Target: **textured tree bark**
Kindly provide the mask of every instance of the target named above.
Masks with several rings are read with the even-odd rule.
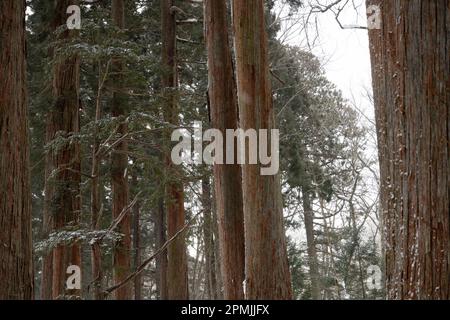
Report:
[[[214,165],[216,205],[219,227],[221,262],[225,300],[244,299],[243,286],[245,268],[244,225],[241,173],[241,169],[236,160],[237,152],[235,152],[235,164],[218,164]],[[236,129],[238,125],[238,109],[231,48],[229,42],[229,36],[227,20],[227,9],[225,0],[204,0],[204,15],[206,31],[206,39],[208,55],[209,97],[212,127],[221,131],[225,139],[224,144],[226,147],[226,129]],[[225,146],[222,153],[225,155]]]
[[[131,210],[127,208],[129,200],[129,193],[127,169],[128,163],[128,144],[125,138],[116,145],[111,156],[112,199],[112,207],[113,219],[117,219],[124,210],[128,210],[118,225],[117,231],[125,236],[115,244],[113,256],[113,268],[114,266],[113,280],[114,284],[120,283],[130,274],[131,270]],[[124,63],[120,57],[113,57],[111,65],[111,69],[113,76],[113,94],[111,111],[113,117],[121,117],[126,115],[126,102],[127,96],[123,93],[124,87],[123,73],[124,69]],[[125,7],[124,0],[113,0],[111,13],[114,25],[123,30],[125,26]],[[129,282],[115,291],[113,296],[118,300],[132,300],[132,283]],[[126,135],[128,128],[125,119],[118,127],[119,140]]]
[[[250,299],[292,299],[292,293],[290,275],[288,264],[281,195],[279,175],[267,176],[260,175],[261,163],[254,165],[244,164],[242,170],[245,231],[245,263],[246,287],[245,298]],[[267,36],[265,28],[264,0],[233,0],[233,19],[234,35],[237,69],[237,81],[240,123],[240,127],[245,130],[252,129],[271,129],[275,127],[271,87],[268,61]]]
[[[0,225],[2,229],[0,236],[0,300],[13,299],[33,299],[33,273],[30,178],[29,171],[29,149],[27,103],[25,49],[25,0],[5,0],[0,3],[0,37],[1,41],[0,52],[0,193]]]
[[[311,283],[311,298],[314,300],[320,300],[321,298],[320,280],[318,266],[318,261],[317,252],[315,244],[314,227],[314,213],[312,209],[310,196],[309,192],[308,187],[304,186],[302,188],[302,202],[304,215],[304,219],[307,242],[308,261],[309,271]]]
[[[449,160],[450,86],[449,73],[450,67],[449,50],[450,2],[446,0],[418,1],[396,0],[387,1],[374,0],[367,1],[367,5],[378,5],[381,10],[381,30],[369,30],[375,106],[377,124],[381,177],[381,193],[386,259],[386,287],[388,299],[449,299],[450,260],[449,227],[449,183],[450,179]]]
[[[162,65],[163,69],[162,84],[166,105],[164,111],[164,115],[165,121],[175,126],[179,124],[178,114],[177,95],[175,91],[178,87],[176,53],[176,19],[175,14],[172,10],[173,2],[172,0],[161,1],[162,37]],[[177,180],[182,174],[173,164],[171,160],[169,147],[170,143],[170,133],[166,132],[166,151],[165,157],[166,173],[169,180],[166,186],[166,195],[165,199],[167,210],[167,224],[168,238],[172,237],[180,230],[184,227],[185,222],[183,182]],[[186,246],[184,237],[177,237],[168,247],[168,266],[167,271],[168,299],[173,300],[181,300],[188,299],[188,283]]]
[[[51,142],[59,135],[66,139],[63,146],[50,150],[52,160],[47,165],[56,172],[52,187],[51,214],[53,218],[53,227],[55,231],[78,228],[81,206],[80,184],[81,180],[80,149],[78,140],[70,141],[74,134],[78,133],[80,128],[79,117],[79,84],[80,60],[77,54],[68,57],[62,58],[58,57],[53,67],[53,105],[49,114],[48,136]],[[70,245],[58,245],[53,251],[52,294],[54,299],[61,299],[67,296],[81,297],[81,290],[67,290],[65,285],[67,268],[71,265],[78,265],[81,269],[81,248],[76,242]],[[66,24],[67,17],[66,12],[68,6],[75,3],[67,0],[61,0],[56,2],[55,14],[52,26],[53,31]],[[76,31],[65,30],[58,36],[60,40],[68,40],[78,35]]]

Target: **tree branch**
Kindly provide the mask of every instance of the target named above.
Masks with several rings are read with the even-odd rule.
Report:
[[[164,243],[164,245],[160,247],[157,251],[143,262],[137,269],[121,282],[116,285],[110,287],[105,290],[103,294],[108,295],[127,284],[130,281],[143,272],[150,263],[153,260],[166,250],[168,246],[189,228],[193,222],[199,215],[203,211],[200,211],[181,229],[172,237]]]

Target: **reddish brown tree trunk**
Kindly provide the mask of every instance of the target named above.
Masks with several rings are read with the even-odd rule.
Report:
[[[450,2],[446,0],[414,1],[406,0],[392,0],[388,1],[372,0],[366,4],[379,6],[381,14],[381,29],[369,30],[374,95],[378,136],[381,176],[381,191],[386,259],[386,287],[388,299],[449,299],[450,259],[449,191],[450,172],[449,168],[450,78],[450,44],[449,40],[450,12]]]
[[[242,195],[241,169],[236,160],[237,151],[235,153],[235,164],[228,165],[224,164],[218,164],[214,165],[216,204],[219,225],[219,229],[221,261],[225,299],[244,299],[243,286],[245,268],[244,231],[244,221]],[[221,131],[225,139],[224,143],[226,147],[226,129],[236,129],[238,125],[238,110],[236,92],[236,85],[234,74],[227,21],[227,9],[225,0],[205,0],[204,11],[208,57],[209,95],[212,127]],[[222,153],[225,155],[225,146]]]
[[[118,225],[117,231],[124,235],[122,239],[116,243],[114,250],[114,259],[113,263],[114,269],[113,280],[114,284],[120,283],[131,273],[131,214],[127,208],[129,200],[128,179],[127,173],[128,159],[128,145],[124,136],[128,130],[125,120],[118,127],[119,139],[122,139],[116,146],[113,151],[111,156],[112,198],[112,207],[113,219],[118,219],[125,209],[127,211]],[[126,113],[126,96],[123,92],[124,88],[123,71],[124,73],[124,63],[120,57],[114,57],[111,65],[113,76],[113,82],[112,117],[123,117]],[[124,0],[112,0],[112,18],[114,25],[121,29],[125,28],[125,13]],[[119,300],[128,300],[132,299],[132,283],[129,282],[114,292],[115,298]]]
[[[26,82],[25,45],[25,0],[5,0],[0,2],[0,139],[0,225],[2,229],[0,233],[0,300],[13,299],[33,299],[33,268],[32,245],[31,212],[31,198],[29,168],[29,149]]]
[[[177,95],[175,91],[178,87],[176,53],[176,20],[175,13],[172,9],[173,4],[172,0],[161,1],[162,37],[162,65],[163,69],[162,84],[166,105],[164,111],[165,121],[173,125],[177,126],[179,122],[178,115]],[[184,227],[185,221],[183,183],[178,180],[181,176],[180,170],[173,165],[170,155],[170,150],[166,150],[165,160],[166,170],[166,174],[169,180],[166,186],[167,230],[169,239],[175,235],[178,231]],[[188,284],[186,246],[184,237],[180,236],[171,243],[168,247],[168,267],[167,272],[168,294],[168,299],[188,299]],[[170,132],[166,136],[166,140],[170,143]]]
[[[53,190],[51,204],[51,214],[53,218],[53,227],[55,231],[61,231],[68,228],[76,228],[79,222],[81,204],[80,183],[81,179],[80,148],[78,141],[70,141],[80,128],[79,119],[79,82],[80,60],[77,54],[66,58],[58,57],[53,67],[53,97],[54,101],[49,116],[49,139],[54,140],[60,134],[65,140],[63,146],[51,149],[51,162],[48,166],[56,171],[55,179],[51,181]],[[71,265],[78,265],[81,269],[81,253],[80,246],[76,243],[69,245],[58,245],[53,252],[53,266],[52,293],[54,300],[66,296],[81,296],[81,290],[66,290],[66,270]],[[53,31],[66,24],[67,17],[66,13],[67,7],[74,2],[66,0],[57,1],[55,12],[55,17],[53,23]],[[59,35],[60,40],[67,40],[77,36],[77,32],[66,30]]]
[[[245,228],[245,261],[246,289],[245,296],[249,299],[288,299],[292,298],[290,275],[288,264],[281,195],[281,189],[278,175],[264,176],[260,173],[261,163],[254,165],[244,164],[242,170],[244,214]],[[265,27],[264,0],[233,0],[233,19],[234,35],[237,69],[237,81],[240,122],[240,127],[245,130],[252,129],[273,129],[275,126],[268,60],[267,37]]]

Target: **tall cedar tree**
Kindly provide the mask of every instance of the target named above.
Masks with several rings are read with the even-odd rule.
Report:
[[[164,91],[164,115],[165,121],[175,126],[179,124],[178,113],[178,101],[176,91],[178,87],[176,52],[176,17],[172,0],[161,1],[162,45],[162,66],[163,70],[162,79],[162,87]],[[173,165],[170,155],[170,151],[167,151],[165,157],[166,174],[169,180],[166,185],[166,194],[165,198],[167,211],[167,230],[169,239],[173,237],[176,233],[184,227],[185,221],[184,196],[183,183],[178,180],[181,175],[180,170]],[[167,290],[168,299],[173,300],[177,299],[180,300],[188,299],[188,281],[187,266],[186,245],[184,237],[181,236],[172,241],[168,247]],[[166,137],[168,147],[170,140],[170,133],[167,132]]]
[[[53,220],[53,227],[55,231],[69,230],[77,227],[80,217],[81,203],[80,184],[81,180],[80,149],[79,143],[74,136],[79,133],[80,127],[79,111],[80,107],[79,98],[80,59],[78,55],[73,53],[66,56],[58,53],[58,47],[53,49],[55,61],[53,67],[53,103],[49,112],[47,126],[47,142],[52,142],[56,138],[62,138],[65,142],[50,150],[51,156],[47,157],[46,170],[53,173],[55,178],[52,182],[51,202],[49,213]],[[81,266],[81,254],[80,245],[73,243],[68,245],[60,244],[53,250],[52,293],[54,299],[61,298],[68,295],[73,296],[81,296],[81,290],[66,290],[66,270],[71,265]],[[78,32],[74,30],[67,30],[66,25],[67,16],[66,10],[75,1],[59,0],[55,4],[54,17],[52,25],[52,29],[62,43],[67,43],[77,37]]]
[[[29,165],[29,148],[28,129],[25,52],[25,0],[5,0],[0,2],[0,130],[0,225],[2,229],[0,236],[0,255],[1,259],[0,272],[0,300],[11,299],[33,299],[33,270],[31,222],[31,199]]]
[[[292,299],[290,272],[288,264],[279,175],[266,176],[260,175],[261,163],[254,165],[244,164],[242,171],[244,212],[245,230],[245,260],[246,290],[245,295],[247,299]],[[264,5],[264,0],[233,0],[233,20],[234,36],[237,70],[237,80],[240,126],[243,130],[254,129],[275,129],[275,123],[268,60],[268,43],[265,24]]]
[[[114,149],[111,156],[112,199],[112,211],[114,220],[120,220],[117,231],[124,235],[122,239],[116,243],[114,250],[114,259],[113,263],[114,273],[114,284],[119,284],[130,274],[131,268],[131,211],[128,207],[129,193],[127,169],[128,163],[128,145],[124,137],[128,130],[125,119],[122,119],[117,130],[121,140]],[[126,101],[127,97],[124,93],[124,63],[121,57],[113,57],[111,67],[113,82],[112,117],[124,117],[126,114]],[[124,29],[125,25],[125,9],[124,0],[113,0],[111,13],[114,25],[119,29]],[[132,283],[130,281],[115,291],[115,298],[119,300],[128,300],[132,299]]]
[[[381,10],[381,30],[374,29],[369,31],[375,105],[377,125],[381,175],[381,197],[385,240],[387,297],[393,299],[449,299],[450,260],[449,189],[450,173],[449,164],[450,158],[449,149],[450,97],[449,93],[450,47],[449,37],[450,15],[450,2],[446,0],[418,1],[400,0],[382,1],[372,0],[366,4],[379,6]]]
[[[224,287],[224,299],[244,299],[243,285],[245,268],[244,230],[244,221],[242,192],[241,169],[236,160],[237,152],[235,151],[235,164],[215,164],[214,169],[215,193],[219,227],[221,262]],[[227,20],[227,8],[225,0],[205,0],[204,7],[205,26],[208,57],[209,97],[212,127],[221,131],[224,137],[226,129],[237,129],[239,120],[236,90],[231,49],[229,42],[229,36]],[[226,141],[225,140],[223,154],[225,154]]]

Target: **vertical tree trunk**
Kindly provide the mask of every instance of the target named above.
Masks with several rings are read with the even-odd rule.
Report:
[[[33,268],[32,245],[31,212],[31,198],[29,168],[29,148],[28,129],[25,51],[25,0],[5,0],[0,2],[0,37],[1,41],[0,52],[0,193],[0,225],[2,229],[0,233],[0,300],[11,299],[33,299]]]
[[[54,227],[54,222],[51,210],[54,191],[54,183],[50,182],[50,178],[53,171],[54,170],[51,151],[45,154],[45,171],[44,175],[45,179],[44,188],[44,202],[42,222],[42,238],[47,240]],[[53,259],[53,250],[46,252],[42,260],[41,280],[40,287],[40,299],[45,300],[52,300]],[[46,122],[46,128],[44,140],[47,143],[51,141],[54,133],[51,118],[47,117]],[[50,27],[50,21],[46,21],[47,28]],[[49,49],[49,54],[52,55],[52,48]],[[53,30],[47,30],[49,33]]]
[[[54,191],[53,184],[49,182],[50,175],[54,169],[52,165],[52,155],[48,153],[45,156],[45,183],[44,190],[45,194],[44,198],[43,219],[43,239],[48,238],[53,229],[54,221],[51,212],[51,203]],[[53,252],[51,251],[43,256],[40,290],[40,298],[43,300],[52,300],[52,285],[53,263]],[[50,142],[52,133],[51,125],[50,121],[47,120],[45,141]]]
[[[260,175],[261,163],[254,165],[245,164],[242,169],[243,177],[243,193],[245,232],[246,291],[245,296],[249,299],[288,299],[292,298],[290,275],[288,264],[281,195],[281,187],[278,175],[268,176]],[[269,129],[275,128],[271,87],[268,61],[267,36],[265,28],[264,0],[233,0],[233,16],[237,72],[237,85],[241,128],[245,130],[252,129]]]
[[[63,146],[51,150],[52,159],[48,166],[56,171],[55,180],[50,182],[54,184],[51,205],[51,212],[53,219],[55,232],[70,228],[76,228],[79,223],[81,204],[80,184],[81,180],[80,150],[79,141],[70,141],[74,134],[79,133],[80,126],[79,119],[79,83],[80,61],[79,56],[75,54],[66,58],[57,57],[55,52],[56,61],[53,67],[53,97],[54,101],[49,116],[49,137],[51,141],[59,135],[66,139]],[[79,245],[75,243],[70,245],[58,245],[53,252],[53,265],[52,294],[54,299],[64,298],[66,296],[81,296],[81,290],[66,290],[66,270],[71,265],[75,265],[81,268],[81,250]],[[52,26],[54,31],[66,24],[66,11],[68,6],[74,2],[66,0],[61,0],[56,2],[55,15]],[[59,39],[67,40],[77,36],[77,31],[66,30],[59,35]]]
[[[177,93],[175,92],[178,87],[176,53],[176,21],[175,14],[172,9],[173,4],[172,0],[161,1],[162,37],[162,65],[163,69],[162,84],[166,105],[164,111],[164,115],[165,121],[176,126],[179,122],[178,116]],[[165,155],[166,174],[169,180],[166,187],[167,224],[168,238],[172,237],[180,230],[184,227],[185,221],[183,183],[178,180],[181,175],[181,170],[176,169],[171,160],[169,147]],[[175,299],[181,300],[188,299],[188,283],[186,246],[184,237],[180,236],[171,243],[168,247],[168,266],[167,271],[168,299],[174,300]],[[170,132],[166,133],[166,149],[170,144]]]
[[[133,208],[133,245],[134,261],[134,265],[135,271],[141,264],[141,252],[140,248],[141,244],[140,218],[140,204],[138,201]],[[142,277],[139,273],[134,279],[134,296],[135,300],[142,300]],[[138,183],[136,173],[133,173],[132,184],[136,187]]]
[[[124,235],[122,239],[116,243],[113,254],[114,258],[113,265],[114,269],[113,280],[114,284],[120,283],[131,273],[131,224],[130,209],[126,209],[128,205],[129,194],[127,168],[128,164],[128,144],[125,140],[121,140],[114,149],[111,156],[112,200],[112,207],[113,219],[117,219],[122,214],[124,210],[129,210],[124,215],[121,221],[118,225],[117,231]],[[111,65],[113,77],[112,117],[122,117],[126,115],[126,96],[123,92],[124,88],[124,78],[123,80],[124,64],[121,57],[114,57]],[[125,28],[125,9],[124,0],[113,0],[111,13],[114,25],[120,29]],[[114,292],[115,299],[120,300],[132,300],[132,284],[129,282]],[[123,138],[128,129],[124,118],[118,129],[119,139]]]
[[[203,225],[204,250],[205,254],[205,279],[206,287],[209,299],[217,299],[217,286],[215,270],[215,262],[213,230],[212,219],[211,196],[211,189],[210,184],[209,177],[207,177],[202,179],[202,203],[204,220]]]
[[[314,300],[320,300],[321,298],[320,281],[318,265],[318,261],[317,252],[315,244],[314,227],[314,213],[312,209],[310,195],[307,187],[303,185],[302,190],[302,201],[306,234],[307,242],[308,261],[309,271],[311,283],[311,298]]]
[[[237,152],[235,152],[235,164],[228,165],[224,164],[214,164],[214,171],[217,214],[218,214],[221,260],[225,299],[244,299],[243,286],[245,267],[244,230],[244,223],[241,174],[241,169],[236,160]],[[205,0],[204,7],[204,15],[206,30],[206,38],[208,58],[209,96],[212,127],[221,131],[225,139],[225,134],[226,129],[236,129],[238,125],[238,109],[236,93],[236,85],[234,74],[227,22],[227,9],[225,0]],[[226,140],[225,140],[223,154],[225,155]]]
[[[92,178],[91,193],[91,227],[93,231],[101,229],[100,222],[101,207],[100,184],[100,155],[98,154],[100,146],[97,135],[98,135],[98,125],[101,118],[101,93],[103,82],[101,72],[99,72],[98,89],[95,117],[96,125],[94,132],[94,137],[92,153],[92,163],[91,174]],[[94,292],[93,296],[95,300],[100,300],[103,298],[102,291],[103,276],[102,265],[102,255],[100,243],[96,242],[91,246],[91,267],[93,282],[92,280],[93,292]]]
[[[381,173],[381,197],[385,244],[387,297],[393,299],[450,299],[449,289],[450,269],[449,183],[450,179],[449,161],[450,157],[449,150],[450,97],[449,93],[450,55],[449,48],[450,4],[449,0],[416,1],[398,0],[383,1],[373,0],[366,4],[379,6],[381,10],[381,30],[369,30],[373,82]]]
[[[167,249],[156,258],[156,283],[159,300],[167,300],[167,263],[168,265],[167,256]],[[164,205],[164,201],[162,197],[158,202],[158,207],[155,213],[155,244],[156,250],[160,248],[165,244],[166,240],[165,216]]]

